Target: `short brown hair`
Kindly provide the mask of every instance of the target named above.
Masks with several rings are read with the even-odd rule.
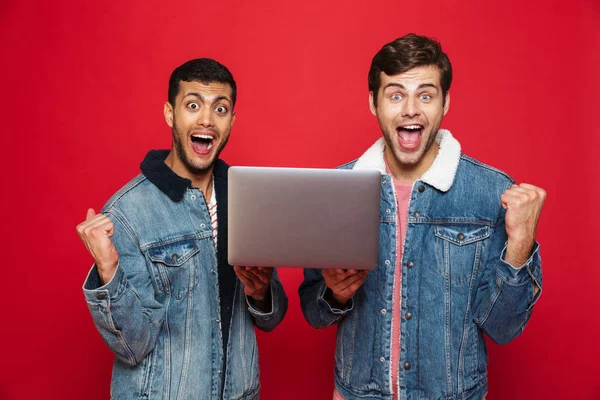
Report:
[[[373,101],[375,106],[377,106],[377,95],[381,84],[380,73],[383,72],[389,76],[400,74],[416,67],[433,65],[438,67],[440,71],[441,87],[444,100],[452,82],[452,67],[449,59],[443,51],[439,42],[431,38],[410,33],[384,45],[373,58],[368,76],[368,81],[369,91],[373,93]]]

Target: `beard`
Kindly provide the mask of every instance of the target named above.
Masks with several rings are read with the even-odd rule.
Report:
[[[174,124],[172,131],[173,144],[177,155],[181,162],[189,172],[195,175],[202,174],[213,167],[221,152],[223,150],[229,139],[229,135],[225,136],[225,139],[215,150],[212,157],[206,162],[194,162],[188,155],[186,151],[186,147],[183,142],[182,137],[187,137],[190,135],[182,135],[180,130]]]
[[[426,142],[421,144],[421,147],[415,151],[409,152],[401,148],[398,142],[398,134],[395,129],[391,131],[386,129],[381,128],[387,146],[392,152],[398,163],[407,167],[410,167],[418,165],[428,153],[435,142],[440,124],[437,124],[437,126],[433,126],[431,131],[429,131],[429,137],[425,138]],[[424,135],[428,133],[423,133]]]

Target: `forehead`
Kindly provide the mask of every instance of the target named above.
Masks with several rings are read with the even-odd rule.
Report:
[[[180,81],[177,97],[184,97],[187,95],[192,93],[199,94],[204,98],[219,97],[224,96],[231,101],[232,93],[232,87],[227,83],[223,83],[215,82],[207,83],[192,81]]]
[[[387,84],[394,83],[401,84],[407,89],[413,86],[417,87],[422,84],[433,84],[439,88],[441,84],[441,73],[439,68],[433,64],[428,66],[421,66],[410,69],[402,73],[390,76],[381,71],[380,76],[381,83],[380,88],[385,88]]]

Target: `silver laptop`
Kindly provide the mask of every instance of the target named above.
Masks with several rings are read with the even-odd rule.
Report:
[[[228,260],[230,265],[321,268],[372,269],[377,265],[381,174],[374,170],[347,170],[255,167],[230,167],[228,178]]]

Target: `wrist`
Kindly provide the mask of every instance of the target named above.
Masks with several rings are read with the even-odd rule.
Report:
[[[346,306],[349,300],[337,295],[329,288],[328,288],[324,296],[324,299],[333,307],[339,309],[344,309]]]
[[[103,285],[104,285],[111,281],[114,276],[115,273],[118,265],[118,262],[114,262],[116,263],[111,263],[107,265],[105,264],[96,263],[98,274]]]
[[[263,302],[265,299],[265,294],[255,294],[250,296],[254,301],[259,302]]]
[[[509,237],[507,243],[507,247],[505,257],[505,261],[514,267],[518,268],[524,265],[527,261],[531,255],[535,241],[530,239],[531,240],[523,240],[525,239],[518,240]]]
[[[507,247],[517,250],[522,253],[526,253],[530,254],[530,253],[533,248],[535,242],[535,238],[524,236],[516,237],[512,236],[508,236],[507,243]]]

